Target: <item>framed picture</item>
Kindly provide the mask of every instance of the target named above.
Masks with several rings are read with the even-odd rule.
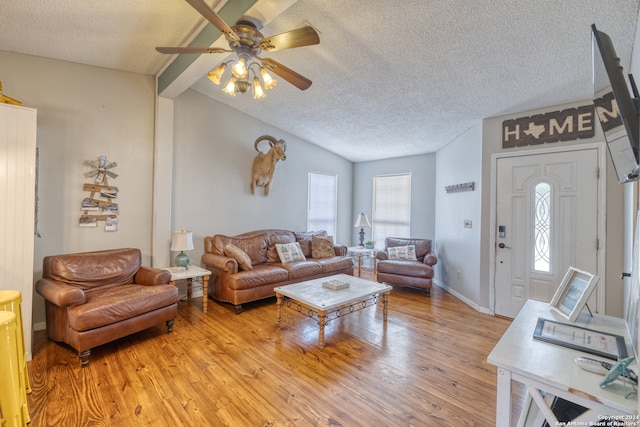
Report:
[[[572,322],[576,320],[594,289],[599,279],[599,277],[587,272],[579,270],[570,266],[550,303],[551,308],[558,313]]]
[[[623,336],[606,333],[569,324],[562,323],[538,317],[538,321],[533,336],[536,339],[580,351],[614,360],[620,360],[628,357],[625,340]]]

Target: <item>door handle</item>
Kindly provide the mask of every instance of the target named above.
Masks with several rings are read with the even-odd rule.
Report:
[[[510,249],[512,248],[507,246],[503,243],[499,243],[498,246],[498,247],[502,249],[507,248],[505,249]]]

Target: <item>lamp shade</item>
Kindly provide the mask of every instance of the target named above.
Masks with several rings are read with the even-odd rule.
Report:
[[[192,232],[185,230],[173,231],[172,241],[170,249],[172,251],[184,251],[193,250],[194,248],[192,236]]]
[[[358,228],[371,227],[371,226],[367,217],[365,213],[361,213],[357,218],[356,222],[354,226],[354,227]]]

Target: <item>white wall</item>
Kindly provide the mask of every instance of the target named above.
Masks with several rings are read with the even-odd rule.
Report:
[[[438,264],[436,265],[435,280],[442,286],[476,308],[481,299],[480,275],[482,216],[481,204],[483,187],[482,182],[482,165],[480,161],[482,153],[482,123],[478,123],[456,139],[437,152],[436,160],[437,164],[435,200],[436,212],[436,235]],[[444,187],[474,181],[475,191],[447,193]],[[470,220],[472,228],[464,228],[464,220]]]
[[[233,235],[262,228],[278,228],[299,231],[306,230],[307,200],[307,178],[309,171],[338,175],[338,227],[335,239],[338,243],[349,244],[353,223],[351,198],[353,183],[351,162],[268,124],[257,120],[191,90],[187,90],[174,100],[174,132],[173,229],[188,229],[193,231],[195,249],[189,253],[192,264],[199,265],[203,250],[203,237],[218,234]],[[255,196],[250,193],[251,168],[256,152],[253,145],[257,137],[267,134],[287,142],[286,160],[278,162],[269,196],[263,196],[262,187],[258,187]]]
[[[359,230],[353,227],[356,221],[356,216],[361,212],[366,213],[370,221],[372,220],[372,199],[373,193],[372,182],[374,176],[404,173],[411,173],[412,194],[411,199],[411,237],[424,238],[435,240],[435,186],[436,158],[435,154],[422,155],[375,161],[354,163],[353,213],[350,219],[350,228],[351,245],[357,245],[359,241]],[[365,241],[371,240],[371,229],[365,229]]]
[[[23,102],[25,106],[38,109],[39,185],[39,230],[42,237],[36,238],[34,257],[34,281],[42,275],[42,258],[46,255],[121,247],[136,247],[142,250],[145,262],[150,260],[153,151],[154,79],[148,76],[0,51],[0,75],[4,93]],[[83,184],[90,181],[83,176],[90,169],[83,165],[84,160],[93,160],[103,154],[119,165],[113,170],[120,176],[108,182],[120,189],[117,201],[121,210],[119,230],[115,232],[104,232],[104,221],[96,229],[78,228],[81,200],[90,194],[83,191]],[[42,328],[45,320],[43,299],[34,292],[34,326]]]

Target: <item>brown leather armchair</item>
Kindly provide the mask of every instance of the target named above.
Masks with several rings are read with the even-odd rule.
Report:
[[[178,291],[176,287],[169,284],[172,275],[166,270],[151,268],[142,266],[140,249],[120,249],[49,256],[43,259],[43,278],[36,282],[36,291],[45,298],[46,310],[46,326],[48,335],[53,341],[66,343],[77,350],[83,367],[89,364],[90,350],[97,346],[148,328],[164,321],[170,334],[177,313]]]
[[[432,279],[434,275],[433,266],[437,263],[437,259],[432,250],[431,240],[427,239],[397,238],[389,237],[385,239],[385,250],[376,253],[377,263],[377,270],[376,281],[383,283],[426,289],[427,295],[430,295],[430,291],[432,286]],[[396,248],[411,245],[415,246],[415,254],[416,260],[397,260],[389,259],[389,248]]]

